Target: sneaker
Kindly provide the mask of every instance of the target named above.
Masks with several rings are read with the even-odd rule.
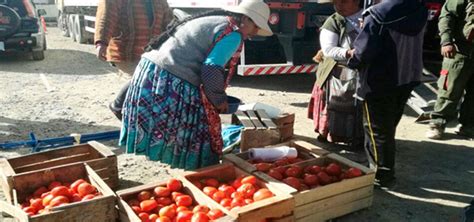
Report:
[[[122,120],[122,114],[121,109],[114,108],[116,107],[112,104],[114,103],[110,103],[109,106],[109,108],[116,117],[117,118],[120,120]]]
[[[464,136],[470,138],[474,138],[474,127],[469,127],[460,124],[455,131],[455,133],[461,136]]]
[[[378,179],[376,178],[374,182],[375,189],[376,188],[383,190],[395,190],[397,187],[396,178],[392,176],[392,177]]]
[[[437,140],[441,139],[444,133],[445,129],[445,127],[441,126],[430,126],[430,128],[426,133],[426,137],[430,139],[434,139]]]

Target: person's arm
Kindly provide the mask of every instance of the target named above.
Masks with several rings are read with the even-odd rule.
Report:
[[[459,14],[460,10],[464,10],[464,0],[447,0],[443,6],[439,19],[438,26],[440,32],[441,42],[441,54],[445,57],[449,58],[453,58],[456,53],[456,50],[454,44],[454,34],[457,23],[456,25],[458,19],[462,19]]]
[[[334,58],[332,59],[339,61],[348,59],[347,58],[347,52],[348,50],[342,47],[339,47],[339,41],[340,37],[338,33],[335,33],[326,29],[322,29],[320,33],[320,43],[323,54],[325,57]]]
[[[227,100],[227,96],[225,92],[225,83],[226,79],[225,70],[225,66],[230,59],[237,50],[242,40],[241,34],[237,32],[232,32],[226,36],[216,43],[206,59],[203,64],[201,71],[201,77],[203,85],[204,91],[206,95],[210,101],[215,107],[219,107],[221,104],[225,104]]]
[[[379,53],[382,47],[381,36],[381,26],[375,22],[375,21],[371,16],[367,16],[364,20],[364,28],[353,43],[354,49],[348,53],[352,55],[348,62],[348,67],[355,69],[360,67],[371,62]]]

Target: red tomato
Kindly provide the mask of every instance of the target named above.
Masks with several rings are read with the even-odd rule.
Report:
[[[228,198],[226,198],[222,199],[219,203],[221,205],[225,207],[230,207],[231,205],[232,199]]]
[[[155,198],[155,200],[158,204],[163,205],[169,205],[174,202],[168,197],[158,197],[160,198]]]
[[[258,201],[269,198],[273,196],[273,193],[269,190],[266,188],[262,188],[260,189],[253,195],[253,199],[254,201]]]
[[[193,185],[195,185],[198,189],[202,190],[204,186],[201,182],[197,181],[193,181],[193,183],[192,181]]]
[[[247,198],[247,199],[244,200],[244,201],[246,205],[250,204],[254,202],[254,200],[252,199]],[[255,197],[255,194],[254,195]]]
[[[79,194],[75,193],[70,197],[70,201],[71,203],[76,202],[78,202],[82,200],[82,199]]]
[[[177,207],[176,212],[185,211],[189,211],[188,207],[182,206],[178,206],[178,209]]]
[[[325,170],[327,171],[325,172],[332,176],[336,176],[338,177],[341,173],[341,169],[340,165],[339,165],[335,163],[332,163],[328,165]]]
[[[304,183],[309,186],[319,185],[318,184],[318,177],[316,175],[310,174],[305,174],[303,178],[304,179]]]
[[[176,191],[180,191],[182,187],[181,181],[180,181],[177,179],[171,178],[173,179],[168,180],[167,183],[167,188],[172,192]]]
[[[296,163],[304,161],[302,159],[297,157],[298,158],[288,158],[289,163],[293,164]]]
[[[48,192],[48,188],[44,187],[46,186],[41,186],[43,187],[40,187],[34,191],[33,196],[36,197],[41,197],[42,194]]]
[[[318,178],[319,184],[324,185],[330,184],[332,180],[331,179],[325,172],[322,171],[317,174]]]
[[[139,201],[136,199],[132,199],[127,202],[130,206],[139,206],[140,205],[140,201]]]
[[[208,214],[207,214],[209,218],[209,219],[214,220],[215,220],[223,216],[224,216],[224,214],[221,210],[217,209],[213,209],[211,210],[210,210]]]
[[[77,190],[79,185],[82,183],[86,182],[88,182],[83,179],[79,179],[75,181],[70,185],[70,187],[73,191],[77,193],[79,191]]]
[[[24,207],[26,208],[22,208],[24,209],[22,210],[30,215],[34,215],[38,212],[37,211],[34,207]]]
[[[309,190],[309,186],[305,185],[307,184],[301,183],[299,191]]]
[[[282,180],[282,181],[292,187],[298,190],[300,190],[301,184],[299,180],[297,178],[293,177],[288,177]]]
[[[216,191],[217,193],[217,189],[215,187],[207,186],[203,188],[203,192],[207,195],[211,197],[212,197],[212,196]]]
[[[194,214],[191,219],[191,222],[208,222],[209,220],[209,218],[206,213],[202,212],[198,212]]]
[[[180,211],[182,212],[178,212],[176,218],[176,222],[189,222],[191,219],[193,215],[193,212],[191,211]]]
[[[351,178],[358,177],[363,175],[362,171],[360,169],[351,167],[351,168],[348,169],[346,173],[347,178]]]
[[[43,198],[42,201],[42,205],[45,207],[49,205],[51,201],[54,197],[52,194],[49,194]]]
[[[230,208],[231,206],[231,208],[243,206],[245,205],[245,200],[242,198],[234,198],[231,202]]]
[[[204,184],[207,186],[209,186],[217,188],[219,185],[219,181],[217,179],[211,178],[206,179],[204,180]]]
[[[224,192],[226,196],[226,197],[230,198],[233,192],[234,193],[236,191],[234,187],[227,185],[222,185],[217,189],[220,191]]]
[[[212,195],[212,199],[216,201],[216,202],[220,202],[223,199],[227,197],[225,193],[221,191],[217,191]]]
[[[66,197],[72,196],[72,195],[69,190],[70,189],[65,186],[58,186],[56,187],[51,190],[51,194],[56,197],[59,196],[68,196]]]
[[[82,197],[88,194],[93,194],[97,192],[96,188],[92,185],[86,182],[82,182],[78,187],[78,194]]]
[[[285,171],[285,175],[288,177],[296,177],[296,178],[300,177],[300,176],[302,172],[302,171],[301,167],[296,166],[292,166],[290,167]]]
[[[142,211],[147,212],[154,210],[156,207],[157,209],[158,203],[154,200],[145,200],[140,202],[140,207]]]
[[[168,217],[164,216],[160,216],[156,221],[157,222],[171,222],[171,219]]]
[[[148,222],[149,220],[149,216],[150,216],[149,214],[145,212],[142,212],[138,214],[138,215],[142,222]]]
[[[237,192],[244,194],[244,197],[247,198],[252,198],[252,197],[256,190],[255,186],[249,183],[243,183],[237,190]]]
[[[274,165],[279,166],[284,166],[290,164],[288,160],[289,159],[284,158],[282,159],[280,159],[274,162]]]
[[[131,207],[133,211],[137,214],[141,213],[142,211],[140,207],[138,206],[133,206]]]
[[[238,189],[241,185],[242,184],[241,180],[242,182],[242,177],[238,177],[233,181],[232,181],[231,185],[233,185],[231,186],[235,188],[233,189]]]
[[[192,205],[193,201],[191,197],[192,196],[186,195],[181,195],[183,196],[178,196],[176,199],[176,205],[179,206],[185,206],[187,207]]]
[[[244,194],[240,192],[236,192],[238,191],[234,192],[231,196],[231,198],[235,198],[233,199],[238,198],[245,198],[245,194]]]
[[[259,171],[264,172],[268,172],[272,166],[272,164],[268,163],[256,163],[258,164],[254,164],[255,168]]]
[[[178,192],[172,192],[171,195],[173,201],[177,200],[176,199],[176,197],[183,195],[185,194]]]
[[[50,201],[49,206],[53,207],[58,206],[65,203],[69,203],[69,199],[65,196],[59,196],[55,197]]]
[[[171,193],[170,189],[166,187],[163,187],[159,186],[154,188],[154,195],[157,197],[169,197]]]
[[[148,191],[141,191],[137,196],[138,201],[140,201],[149,200],[152,196],[152,194]]]
[[[209,207],[204,205],[198,205],[194,207],[193,210],[194,213],[200,212],[207,213],[210,211]]]
[[[257,178],[255,176],[252,175],[244,177],[241,181],[242,184],[249,183],[253,185],[256,185],[257,183]]]
[[[160,217],[156,214],[150,214],[148,219],[152,222],[154,222]]]
[[[277,180],[282,180],[283,178],[283,176],[278,170],[272,169],[268,172],[268,175]]]
[[[286,171],[287,167],[279,166],[272,169],[273,170],[277,171],[282,175],[284,175]]]
[[[95,198],[95,195],[93,194],[88,194],[84,196],[81,200],[82,201],[89,200]]]
[[[40,210],[44,208],[44,206],[42,204],[42,199],[40,198],[36,198],[38,199],[32,199],[30,202],[30,206],[35,208],[36,210]]]
[[[63,185],[61,183],[57,181],[54,181],[50,183],[48,187],[49,190],[51,190],[56,187],[59,186]]]
[[[175,209],[171,206],[166,206],[162,208],[159,211],[160,218],[161,217],[166,217],[170,218],[170,219],[175,217],[176,213]]]

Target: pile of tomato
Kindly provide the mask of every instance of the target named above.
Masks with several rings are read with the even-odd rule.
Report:
[[[213,178],[209,178],[203,179],[199,181],[193,181],[193,184],[200,189],[207,195],[215,201],[224,207],[229,210],[235,210],[241,207],[252,203],[258,201],[272,197],[274,195],[269,189],[259,186],[257,178],[251,175],[250,176],[238,177],[232,181],[230,181],[227,183],[220,183],[217,179]]]
[[[151,190],[145,190],[138,193],[136,197],[126,201],[143,222],[169,222],[173,221],[180,222],[205,222],[217,219],[225,215],[224,213],[218,209],[211,209],[207,206],[201,205],[195,205],[193,199],[190,195],[183,193],[181,180],[173,179],[167,181],[166,186],[158,186]]]
[[[264,161],[255,159],[253,160],[248,160],[249,163],[253,164],[254,167],[259,171],[265,172],[269,170],[270,168],[279,166],[283,166],[296,163],[303,162],[304,160],[298,157],[296,158],[289,158],[285,157],[272,162]]]
[[[21,204],[22,209],[30,216],[40,214],[44,214],[49,212],[51,208],[65,205],[71,203],[89,200],[101,195],[97,190],[95,186],[91,185],[90,183],[83,179],[79,179],[72,183],[63,183],[56,181],[51,182],[47,187],[43,186],[36,189],[33,194],[27,197],[25,202]]]
[[[294,188],[300,191],[311,189],[320,186],[322,186],[340,181],[346,179],[357,177],[363,175],[360,169],[351,167],[346,170],[341,167],[338,163],[331,163],[325,166],[313,165],[309,165],[304,168],[298,165],[288,165],[292,162],[287,160],[279,160],[273,163],[255,163],[257,170],[265,173],[277,180],[281,181]]]

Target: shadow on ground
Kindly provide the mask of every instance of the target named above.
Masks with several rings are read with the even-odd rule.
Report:
[[[73,75],[96,75],[107,74],[112,72],[116,72],[116,69],[105,62],[99,61],[94,54],[82,51],[61,49],[49,49],[45,51],[45,59],[41,61],[32,61],[30,53],[16,53],[0,54],[0,71],[9,72],[18,72],[20,66],[22,73],[45,73],[50,74]]]

